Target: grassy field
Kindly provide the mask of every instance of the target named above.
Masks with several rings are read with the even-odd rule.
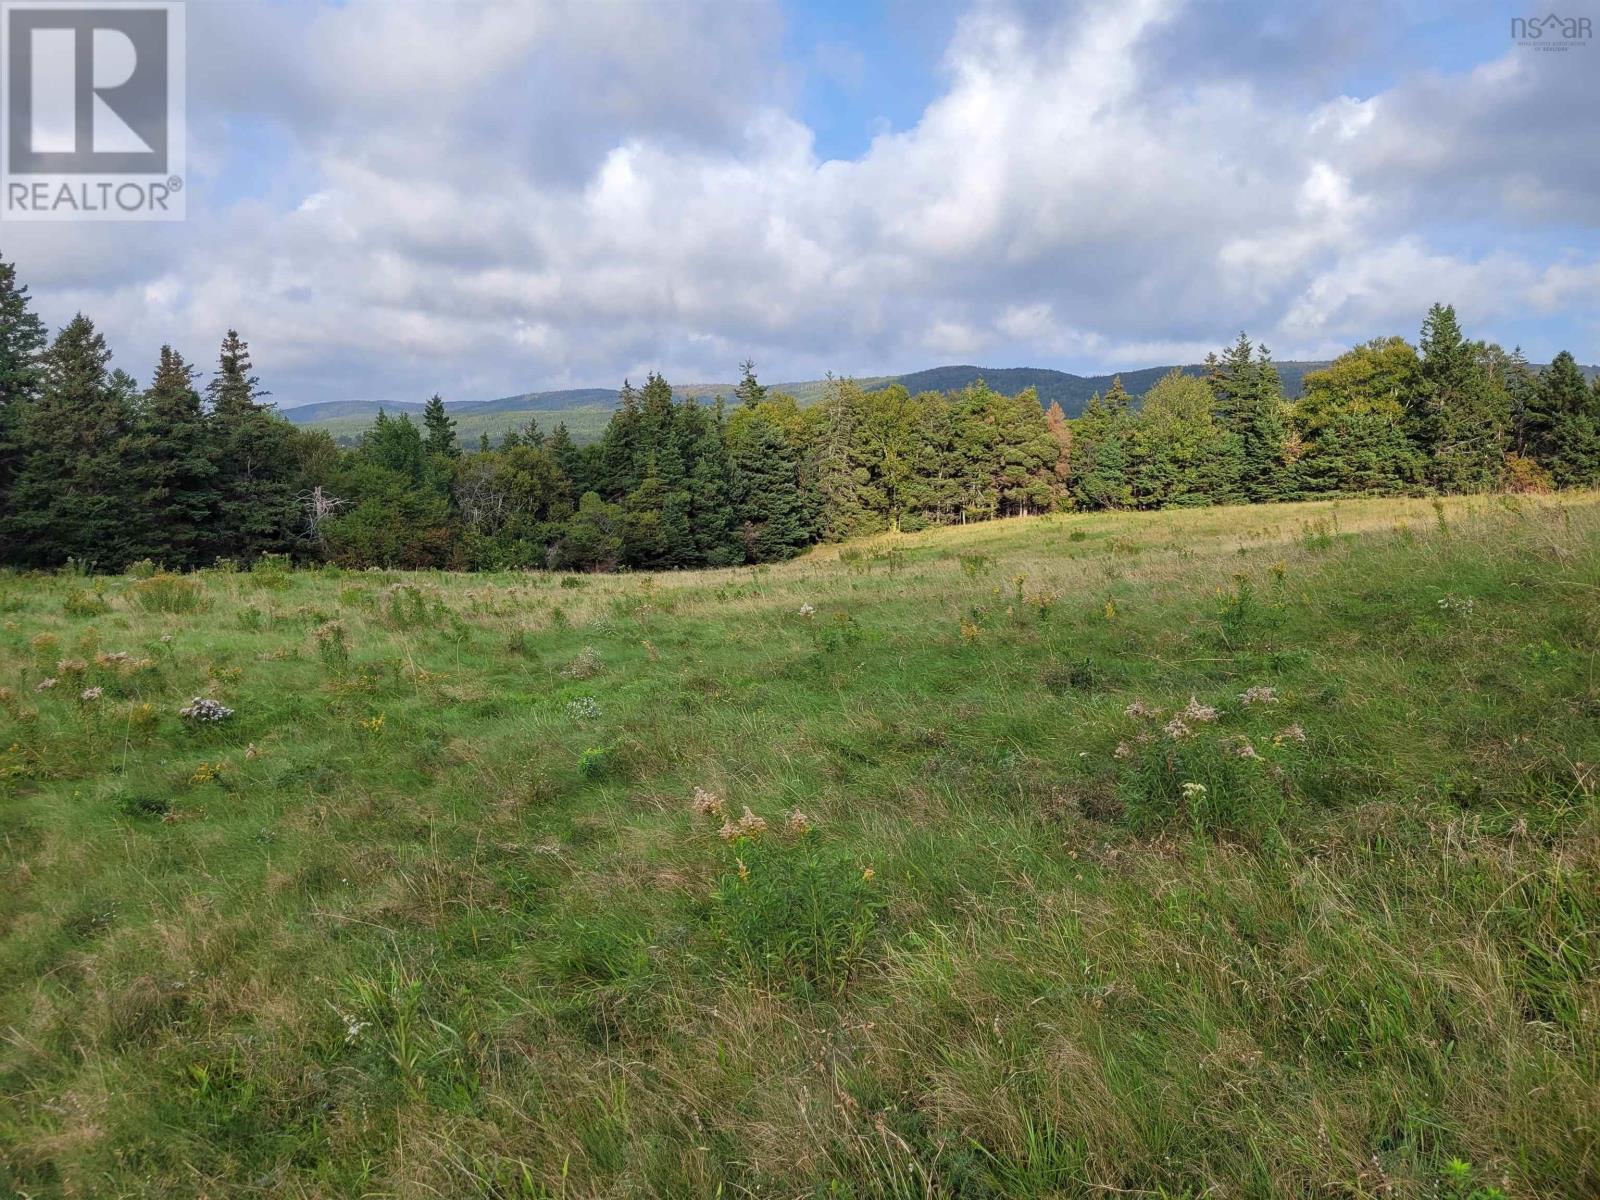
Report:
[[[1393,500],[1020,520],[828,548],[785,566],[654,577],[458,576],[272,570],[146,578],[0,577],[0,1195],[30,1196],[553,1197],[1561,1197],[1600,1195],[1600,496],[1555,499]],[[178,712],[197,696],[233,710],[220,721]]]

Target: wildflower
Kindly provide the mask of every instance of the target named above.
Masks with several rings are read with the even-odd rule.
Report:
[[[35,692],[41,692],[49,690],[57,686],[58,680],[54,677],[48,677],[39,681],[35,686]]]
[[[963,641],[970,644],[976,640],[980,631],[978,625],[969,618],[963,617],[960,621],[960,633]]]
[[[812,827],[812,823],[807,815],[801,810],[793,807],[785,823],[785,828],[788,833],[795,836],[801,836],[809,832]]]
[[[1267,686],[1254,686],[1240,694],[1240,699],[1244,705],[1249,706],[1256,704],[1276,704],[1279,700],[1275,688]]]
[[[84,689],[80,694],[80,700],[87,703],[92,703],[101,699],[103,695],[103,689],[97,686]]]
[[[564,677],[582,680],[590,679],[601,673],[603,666],[598,650],[593,645],[588,645],[560,672]]]
[[[1195,782],[1185,782],[1180,789],[1186,801],[1197,801],[1204,798],[1208,790],[1205,784]]]
[[[1227,751],[1237,758],[1249,760],[1259,760],[1261,756],[1257,752],[1252,744],[1247,738],[1239,737],[1226,744]]]
[[[809,618],[813,617],[815,610],[813,606],[809,603],[802,603],[797,614],[803,618]]]
[[[56,663],[58,674],[70,676],[83,674],[87,668],[87,664],[81,659],[62,659]]]
[[[170,644],[174,639],[174,635],[170,633],[166,633],[160,636],[161,643],[166,644]]]
[[[1134,752],[1131,746],[1126,742],[1119,742],[1114,751],[1114,758],[1121,760],[1125,760],[1131,758]]]
[[[870,866],[863,869],[862,876],[863,881],[869,882],[872,881],[875,876],[874,869]]]
[[[738,876],[741,882],[747,882],[749,878],[749,868],[742,858],[737,859],[738,871]]]
[[[376,735],[381,733],[385,723],[385,718],[384,714],[380,714],[370,719],[362,720],[360,723],[363,729],[371,734]]]
[[[574,720],[587,720],[598,719],[601,715],[601,711],[595,698],[590,696],[576,698],[568,702],[566,706],[567,715]]]
[[[248,744],[243,757],[248,761],[252,761],[258,759],[262,753],[255,743],[252,742]]]
[[[1164,730],[1168,737],[1174,740],[1179,740],[1191,736],[1192,732],[1181,715],[1175,716],[1165,725]]]
[[[717,795],[697,786],[690,805],[697,814],[719,817],[726,819],[726,810],[723,802]]]
[[[1107,599],[1104,605],[1104,615],[1105,619],[1108,623],[1114,621],[1116,616],[1116,607],[1113,600]]]
[[[1161,711],[1145,704],[1142,700],[1136,700],[1125,708],[1124,712],[1127,717],[1138,719],[1159,717]]]
[[[356,1016],[348,1014],[340,1014],[345,1026],[345,1037],[347,1045],[353,1045],[358,1041],[362,1032],[369,1027],[369,1022],[359,1020]]]
[[[754,813],[746,805],[738,822],[726,821],[719,833],[723,840],[731,842],[740,838],[755,838],[767,831],[767,821]]]
[[[1301,745],[1307,741],[1307,735],[1300,723],[1295,723],[1278,732],[1273,739],[1275,745],[1281,746],[1288,742],[1294,742]]]
[[[117,667],[132,661],[132,655],[124,650],[114,652],[102,653],[95,655],[95,661],[98,666],[105,667]]]
[[[1201,704],[1192,694],[1191,698],[1185,709],[1180,714],[1185,720],[1201,723],[1214,722],[1218,717],[1218,711],[1213,707]]]
[[[194,697],[190,703],[179,710],[180,717],[195,724],[219,723],[231,717],[234,711],[214,699]]]

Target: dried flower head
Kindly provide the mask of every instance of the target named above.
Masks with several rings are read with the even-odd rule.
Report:
[[[1181,715],[1174,717],[1164,726],[1164,730],[1168,737],[1174,740],[1179,740],[1192,736],[1192,731]]]
[[[810,618],[814,616],[815,608],[808,602],[802,603],[797,614],[803,618]]]
[[[1254,686],[1240,694],[1240,699],[1245,706],[1251,706],[1257,704],[1275,704],[1280,701],[1275,688],[1268,686]]]
[[[726,810],[723,801],[715,794],[703,788],[696,787],[691,803],[693,810],[698,814],[726,819]]]
[[[738,822],[727,821],[719,832],[722,839],[729,842],[742,838],[755,838],[766,832],[768,826],[765,820],[751,811],[746,805]]]
[[[1136,719],[1155,718],[1160,717],[1160,710],[1145,704],[1142,700],[1136,699],[1125,708],[1124,712],[1126,716]]]
[[[1307,741],[1307,735],[1300,723],[1295,723],[1278,732],[1274,737],[1274,744],[1280,746],[1288,742],[1302,744]]]
[[[35,686],[35,692],[41,692],[49,690],[57,686],[58,682],[57,678],[53,677],[48,677],[39,681]]]
[[[797,808],[793,808],[786,819],[785,828],[790,835],[801,836],[809,832],[813,827],[811,820],[803,811]]]
[[[1125,760],[1131,758],[1134,752],[1132,746],[1128,743],[1124,741],[1118,743],[1114,751],[1114,758],[1121,760]]]
[[[92,703],[101,699],[103,695],[103,688],[95,686],[83,690],[80,694],[80,700],[86,703]]]
[[[1218,709],[1200,703],[1195,696],[1191,695],[1190,701],[1180,715],[1187,721],[1198,723],[1207,723],[1216,721],[1218,717]]]

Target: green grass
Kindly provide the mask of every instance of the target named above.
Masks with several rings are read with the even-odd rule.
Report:
[[[785,1197],[1550,1197],[1600,1194],[1600,646],[1600,497],[1375,502],[1023,519],[823,549],[793,564],[688,575],[589,577],[262,571],[144,579],[0,576],[0,1195],[24,1196]],[[235,710],[216,724],[179,718],[195,696]]]

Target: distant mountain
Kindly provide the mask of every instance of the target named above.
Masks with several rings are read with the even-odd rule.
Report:
[[[1162,366],[1087,377],[1046,368],[1002,368],[952,364],[897,376],[857,377],[856,382],[870,392],[898,383],[912,393],[956,391],[980,379],[1003,394],[1014,395],[1032,386],[1044,406],[1058,402],[1069,417],[1079,416],[1093,394],[1104,394],[1119,375],[1127,392],[1138,398],[1174,367]],[[470,448],[485,434],[494,440],[533,421],[546,431],[563,422],[575,441],[582,443],[598,440],[618,402],[619,392],[613,389],[585,388],[517,394],[492,400],[447,403],[447,411],[457,422],[458,437]],[[422,402],[332,401],[281,410],[286,418],[299,425],[325,429],[343,444],[353,444],[374,419],[380,407],[391,413],[421,414]],[[1327,361],[1279,361],[1275,364],[1289,398],[1299,397],[1305,374],[1328,367]],[[792,394],[803,407],[818,402],[826,391],[827,379],[771,384],[770,391]],[[677,385],[674,395],[710,403],[718,396],[733,397],[734,383]],[[1190,364],[1177,368],[1190,375],[1204,375],[1204,365]],[[1600,374],[1600,367],[1582,367],[1589,380]]]
[[[934,368],[897,377],[890,382],[898,382],[914,394],[923,391],[946,392],[963,388],[980,379],[1002,394],[1014,395],[1032,386],[1036,391],[1043,406],[1058,402],[1068,417],[1079,416],[1092,396],[1106,393],[1115,378],[1121,378],[1124,389],[1137,398],[1174,368],[1170,366],[1154,367],[1103,375],[1081,376],[1051,369],[1033,368],[994,368],[960,365]],[[1308,373],[1325,368],[1329,363],[1320,361],[1283,361],[1276,364],[1287,395],[1293,399],[1300,394],[1303,377]],[[1190,364],[1179,368],[1186,374],[1200,376],[1207,370],[1202,364]]]

